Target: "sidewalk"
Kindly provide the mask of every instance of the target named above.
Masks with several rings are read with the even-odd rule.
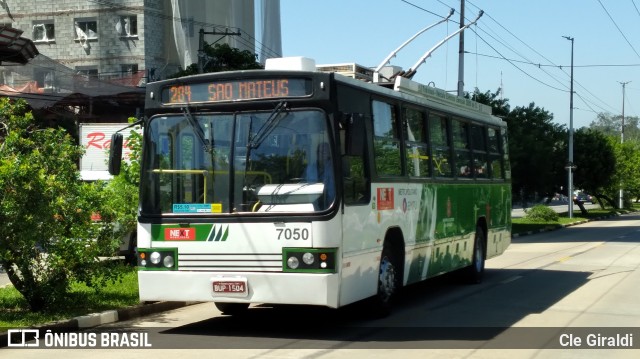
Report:
[[[76,332],[80,330],[91,328],[101,325],[123,321],[179,308],[198,303],[196,302],[153,302],[155,303],[142,304],[132,307],[95,313],[43,325],[30,328],[31,329],[39,329],[40,334],[48,330],[57,331],[65,331]],[[14,329],[12,328],[0,328],[0,348],[7,347],[9,342],[8,333],[6,330]],[[34,339],[33,334],[30,338],[26,338],[28,341]],[[16,329],[27,329],[25,328],[14,328]]]

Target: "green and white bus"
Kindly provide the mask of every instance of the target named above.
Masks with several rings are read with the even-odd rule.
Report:
[[[146,92],[137,251],[140,300],[145,301],[212,301],[224,313],[234,314],[255,303],[320,305],[335,308],[368,298],[384,314],[401,287],[459,269],[473,282],[480,282],[486,259],[502,254],[511,242],[511,193],[505,121],[491,115],[491,108],[400,77],[385,85],[363,81],[332,72],[319,72],[308,59],[273,61],[278,68],[205,74],[149,83]],[[118,172],[118,153],[111,153],[111,172]]]

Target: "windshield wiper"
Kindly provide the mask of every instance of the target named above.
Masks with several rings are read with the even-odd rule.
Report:
[[[188,106],[182,108],[184,116],[188,121],[192,127],[194,132],[199,139],[201,141],[206,152],[212,153],[212,148],[211,144],[209,140],[205,138],[205,135],[203,130],[194,118],[191,113]]]
[[[287,109],[287,102],[281,100],[276,106],[260,129],[256,133],[248,144],[248,148],[258,148],[266,138],[277,126],[280,120],[281,120],[285,117],[279,118],[279,116],[283,111]]]

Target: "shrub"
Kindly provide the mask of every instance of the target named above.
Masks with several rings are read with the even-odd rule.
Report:
[[[24,296],[32,311],[39,311],[64,302],[72,281],[83,282],[94,288],[100,288],[105,281],[118,278],[118,269],[111,266],[111,261],[100,261],[98,257],[101,253],[113,253],[116,247],[110,226],[95,226],[91,220],[92,210],[97,210],[105,218],[112,217],[108,210],[101,208],[101,194],[98,187],[80,182],[76,164],[82,155],[82,148],[62,129],[41,127],[28,110],[25,101],[13,102],[4,97],[0,103],[0,261],[13,285]]]
[[[526,211],[525,219],[526,218],[533,221],[545,222],[552,221],[559,221],[559,214],[552,209],[547,206],[543,205],[537,205]]]

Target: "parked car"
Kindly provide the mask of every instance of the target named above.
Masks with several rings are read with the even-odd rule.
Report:
[[[578,192],[578,193],[574,195],[574,202],[581,202],[583,203],[588,202],[593,204],[594,202],[595,204],[595,198],[592,196],[584,192]]]

